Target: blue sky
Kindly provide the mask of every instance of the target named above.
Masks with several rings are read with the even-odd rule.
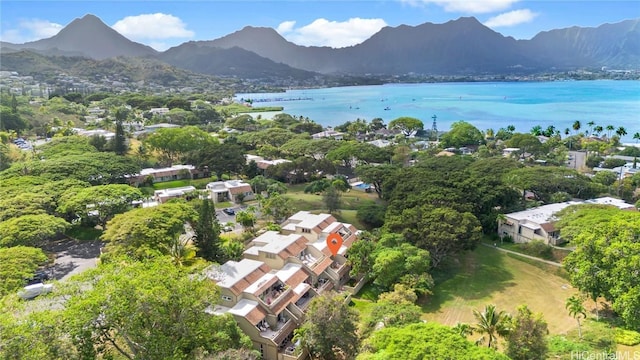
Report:
[[[0,40],[15,43],[22,43],[52,36],[73,20],[89,13],[97,16],[129,39],[163,50],[190,40],[211,40],[239,30],[248,25],[274,28],[288,40],[300,45],[343,47],[360,43],[385,26],[418,25],[427,22],[442,23],[464,16],[472,16],[499,33],[519,39],[529,39],[541,31],[574,26],[593,27],[606,23],[613,23],[628,19],[640,17],[640,0],[618,1],[563,1],[547,0],[529,1],[507,0],[366,0],[350,1],[270,0],[200,1],[196,0],[176,1],[78,1],[56,1],[2,0],[0,4]]]

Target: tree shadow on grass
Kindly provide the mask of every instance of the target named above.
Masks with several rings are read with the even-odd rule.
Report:
[[[441,268],[432,273],[435,284],[432,295],[420,298],[417,302],[425,313],[437,312],[448,302],[458,298],[467,301],[475,301],[490,297],[495,293],[504,291],[511,287],[516,285],[513,275],[506,265],[504,255],[490,248],[480,246],[472,252],[464,253],[444,263]]]

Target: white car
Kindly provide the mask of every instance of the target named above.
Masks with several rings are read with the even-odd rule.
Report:
[[[42,294],[45,294],[51,292],[53,288],[53,284],[36,283],[31,285],[26,286],[18,292],[18,296],[23,299],[26,300],[32,299]]]

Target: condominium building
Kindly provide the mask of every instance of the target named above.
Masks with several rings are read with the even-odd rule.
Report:
[[[303,323],[310,300],[326,291],[332,290],[341,291],[344,285],[350,280],[349,273],[350,268],[345,257],[346,252],[356,238],[357,229],[352,225],[339,222],[330,214],[312,214],[301,210],[283,223],[281,232],[267,231],[251,241],[244,252],[242,260],[212,266],[205,270],[205,274],[217,284],[221,291],[221,301],[209,311],[213,314],[232,314],[240,327],[251,339],[255,347],[266,360],[280,360],[303,359],[309,355],[301,348],[299,343],[293,342],[293,331]],[[339,233],[343,239],[343,244],[336,255],[332,255],[326,244],[326,238],[332,233]]]

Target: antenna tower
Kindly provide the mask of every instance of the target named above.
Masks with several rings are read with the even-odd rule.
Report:
[[[436,122],[437,116],[435,115],[432,116],[433,121],[431,130],[431,134],[437,141],[438,139],[438,131]]]

